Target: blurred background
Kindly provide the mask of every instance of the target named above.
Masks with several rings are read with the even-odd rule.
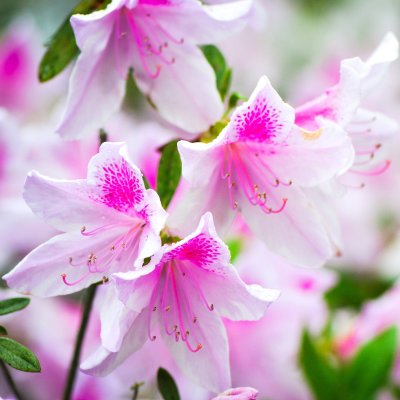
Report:
[[[235,265],[245,281],[258,283],[281,290],[282,296],[261,321],[249,323],[226,322],[230,343],[233,386],[252,386],[260,391],[259,399],[273,400],[342,399],[400,399],[400,348],[397,344],[396,331],[400,324],[400,288],[398,282],[400,270],[400,141],[398,132],[383,143],[381,156],[392,161],[390,169],[383,174],[364,177],[362,188],[355,187],[329,204],[329,211],[338,215],[343,243],[340,255],[321,270],[301,269],[286,263],[268,252],[260,242],[239,230],[228,239]],[[53,133],[66,97],[70,67],[49,83],[40,84],[37,79],[37,67],[45,49],[44,45],[75,5],[76,1],[24,0],[0,0],[0,271],[2,275],[12,268],[25,254],[56,233],[33,215],[21,198],[25,176],[29,170],[36,169],[46,175],[65,179],[85,177],[87,162],[97,151],[98,143],[96,133],[80,142],[64,142]],[[257,0],[256,9],[246,29],[218,45],[233,70],[232,89],[246,96],[250,94],[262,74],[266,74],[285,101],[297,106],[319,95],[338,81],[341,60],[358,56],[366,60],[389,30],[400,36],[400,1],[393,0]],[[6,326],[9,334],[34,350],[42,363],[42,374],[12,372],[22,391],[32,400],[51,400],[60,398],[81,312],[79,295],[64,298],[34,299],[26,310],[0,318],[0,325]],[[212,396],[183,377],[161,343],[148,344],[106,379],[94,378],[80,374],[74,400],[130,399],[132,395],[130,388],[135,382],[144,382],[139,394],[140,399],[159,399],[155,381],[157,367],[164,366],[176,378],[183,400],[207,400]],[[105,128],[111,140],[126,140],[132,157],[154,184],[160,146],[182,134],[162,122],[130,81],[123,109]],[[384,113],[400,123],[400,63],[394,62],[381,85],[365,99],[363,106]],[[84,353],[88,354],[98,343],[99,321],[93,314]],[[7,397],[11,391],[0,375],[0,396]],[[3,283],[0,298],[16,296]]]

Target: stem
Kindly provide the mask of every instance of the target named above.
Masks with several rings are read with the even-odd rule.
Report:
[[[135,385],[133,388],[133,393],[132,400],[137,400],[137,398],[139,391],[139,386]]]
[[[3,372],[7,382],[12,392],[16,399],[17,400],[24,400],[24,398],[19,391],[10,373],[10,372],[6,366],[3,361],[0,360],[0,368],[1,368]]]
[[[79,364],[81,351],[89,319],[90,314],[92,307],[96,291],[98,284],[93,284],[87,288],[86,292],[86,296],[84,300],[84,306],[81,323],[76,340],[75,345],[73,356],[71,361],[66,384],[63,396],[63,400],[70,400],[72,394],[76,376]]]
[[[131,390],[133,391],[132,400],[137,400],[137,399],[139,392],[139,388],[145,383],[143,382],[139,382],[132,385]]]

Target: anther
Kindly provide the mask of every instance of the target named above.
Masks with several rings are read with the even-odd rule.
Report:
[[[82,226],[81,231],[80,229],[81,233],[84,233],[86,231],[86,227],[84,226]]]
[[[165,307],[165,311],[167,312],[170,311],[171,307],[170,306],[166,306],[168,307]]]
[[[157,307],[155,305],[152,310],[154,313],[157,309]]]
[[[197,322],[197,318],[196,315],[193,319],[193,323],[196,323]]]
[[[210,310],[213,311],[214,309],[214,305],[212,304],[210,304]]]
[[[151,341],[155,341],[156,340],[156,336],[152,336],[150,339]]]

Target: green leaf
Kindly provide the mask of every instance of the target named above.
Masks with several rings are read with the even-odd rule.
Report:
[[[142,171],[142,177],[145,188],[147,189],[151,188],[151,186],[148,180],[144,174],[143,173]]]
[[[228,67],[228,66],[224,57],[220,50],[214,45],[205,45],[201,46],[201,50],[214,71],[216,76],[216,82],[217,88],[222,100],[224,100],[229,90],[231,84],[232,78],[232,69]]]
[[[233,239],[229,239],[226,243],[230,251],[231,257],[231,263],[233,264],[235,262],[239,255],[242,250],[242,240],[241,242],[240,238],[231,238]]]
[[[327,356],[323,355],[312,340],[308,332],[304,331],[302,338],[300,355],[299,356],[299,361],[305,377],[317,400],[336,400],[340,398],[338,395],[340,387],[340,377],[339,372],[330,362]]]
[[[38,73],[40,82],[45,82],[53,78],[63,71],[75,57],[79,54],[79,50],[77,46],[72,28],[70,24],[70,17],[75,14],[88,14],[94,11],[104,9],[112,0],[83,0],[74,8],[50,40],[47,46],[48,47],[40,63]]]
[[[180,400],[179,392],[176,384],[173,378],[168,371],[163,368],[159,368],[157,374],[157,382],[158,388],[164,400]]]
[[[0,326],[0,335],[6,335],[8,334],[6,328],[2,326]]]
[[[19,297],[21,298],[13,298],[0,301],[0,315],[10,314],[23,309],[27,307],[30,302],[30,298],[25,298]]]
[[[236,92],[235,92],[231,94],[228,101],[228,110],[231,110],[236,107],[239,101],[246,101],[247,99],[247,98]]]
[[[8,364],[15,369],[27,372],[41,372],[41,367],[39,361],[32,351],[26,347],[14,340],[10,338],[6,337],[0,337],[0,359]]]
[[[397,344],[397,332],[395,327],[391,327],[380,334],[364,345],[360,349],[350,363],[345,367],[344,380],[347,391],[352,400],[357,400],[374,399],[377,392],[387,384],[395,357]]]
[[[172,198],[179,183],[181,175],[181,161],[177,146],[177,140],[170,142],[161,149],[162,154],[159,163],[157,177],[157,191],[160,197],[162,205],[166,210]]]
[[[325,299],[329,307],[333,310],[340,308],[350,308],[358,310],[360,309],[364,302],[379,297],[393,285],[394,281],[371,275],[363,275],[350,272],[341,272],[337,284],[325,294]]]

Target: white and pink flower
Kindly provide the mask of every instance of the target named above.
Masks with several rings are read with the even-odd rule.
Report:
[[[311,266],[320,265],[336,252],[328,224],[324,221],[317,207],[303,189],[317,186],[346,171],[353,162],[354,151],[347,134],[336,124],[325,120],[318,130],[309,131],[296,126],[294,122],[295,114],[294,109],[283,101],[272,87],[268,78],[263,76],[249,99],[233,113],[231,120],[217,138],[210,143],[180,141],[178,145],[182,160],[182,176],[191,184],[187,196],[181,203],[183,211],[173,217],[171,222],[177,226],[187,225],[194,217],[209,210],[213,213],[218,229],[224,230],[239,212],[252,231],[263,240],[271,250],[299,264]]]
[[[376,157],[383,144],[399,130],[398,122],[379,112],[363,108],[362,104],[368,96],[381,82],[390,64],[398,58],[398,40],[392,33],[388,33],[373,54],[364,62],[358,57],[342,60],[340,67],[340,76],[337,84],[325,90],[324,94],[296,108],[296,123],[305,129],[319,129],[319,118],[327,119],[335,122],[349,133],[356,151],[356,156],[352,167],[348,172],[354,177],[374,176],[383,173],[390,165],[390,161]]]
[[[57,180],[45,177],[34,171],[29,174],[25,185],[24,198],[34,213],[55,228],[65,233],[56,236],[38,247],[30,253],[9,273],[4,278],[10,287],[19,291],[45,297],[75,292],[107,277],[114,272],[128,271],[141,264],[143,259],[155,253],[161,245],[159,234],[164,225],[166,214],[162,208],[157,194],[151,189],[145,190],[140,170],[130,162],[126,147],[120,143],[106,143],[101,146],[99,153],[90,160],[87,180]]]
[[[232,1],[214,5],[206,5],[196,0],[113,0],[106,9],[86,15],[75,15],[70,19],[81,53],[71,77],[69,95],[65,113],[57,131],[64,137],[76,138],[101,127],[113,113],[119,109],[123,99],[128,71],[132,67],[134,76],[139,87],[153,102],[162,116],[169,122],[190,132],[200,132],[205,130],[223,114],[223,105],[215,84],[214,72],[197,45],[212,43],[231,34],[237,29],[242,27],[251,6],[251,0]]]
[[[163,338],[183,372],[193,381],[214,392],[219,392],[230,385],[229,357],[227,337],[221,317],[226,317],[232,320],[255,320],[261,318],[269,304],[277,298],[278,292],[274,290],[268,290],[256,285],[246,285],[240,278],[234,267],[229,264],[230,257],[229,250],[216,234],[211,214],[209,213],[203,216],[196,231],[184,239],[171,245],[166,245],[152,258],[151,262],[139,270],[115,274],[112,279],[120,300],[128,309],[115,324],[110,316],[108,323],[121,327],[102,342],[102,346],[82,365],[83,370],[92,375],[104,375],[110,372],[134,352],[141,348],[147,340],[154,341],[159,335]]]

